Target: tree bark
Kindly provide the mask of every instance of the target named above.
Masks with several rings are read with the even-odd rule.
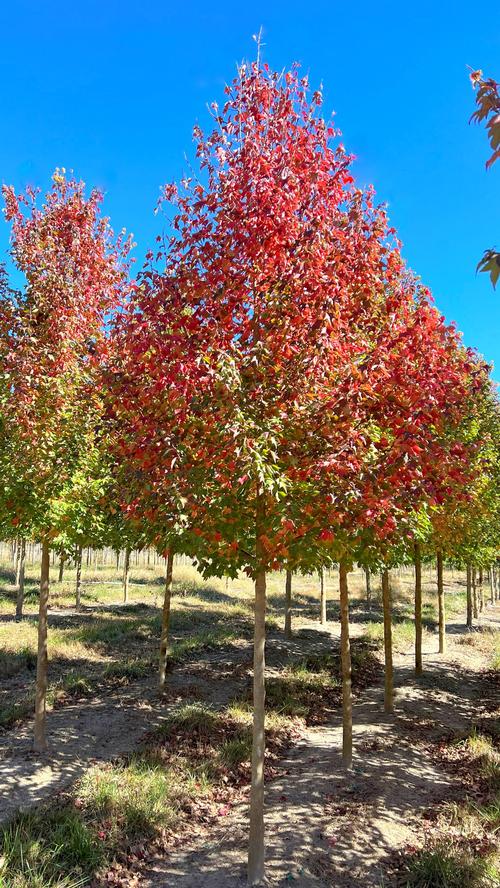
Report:
[[[263,494],[259,493],[257,498],[256,519],[256,537],[255,612],[254,647],[253,706],[253,724],[250,809],[250,825],[248,859],[248,886],[260,885],[264,879],[264,768],[265,746],[265,624],[266,602],[266,576],[264,564],[264,554],[260,540],[265,516]]]
[[[123,586],[123,600],[125,604],[128,602],[129,585],[130,569],[130,549],[126,547],[125,554],[124,563]]]
[[[443,557],[442,550],[438,550],[437,555],[437,576],[438,598],[439,641],[439,653],[444,653],[446,648],[446,636],[445,613],[444,585],[443,578]]]
[[[64,572],[65,557],[63,553],[60,557],[59,566],[58,582],[62,584]]]
[[[415,588],[415,675],[421,675],[423,670],[422,663],[422,584],[420,544],[416,541],[414,545]]]
[[[392,644],[391,596],[389,578],[389,573],[386,568],[382,573],[383,620],[384,624],[384,642],[385,664],[385,678],[384,711],[387,713],[393,713],[393,699],[394,695],[393,686],[393,667]]]
[[[166,676],[168,661],[168,650],[170,619],[172,589],[173,569],[173,561],[174,557],[173,550],[169,548],[166,561],[166,570],[165,589],[162,616],[159,662],[159,683],[160,693],[164,690],[166,683]]]
[[[320,621],[322,625],[325,625],[327,621],[326,594],[324,576],[324,572],[323,568],[319,571],[320,589]]]
[[[82,548],[80,545],[77,549],[76,560],[76,599],[75,603],[78,610],[81,605],[81,583],[82,561]]]
[[[467,564],[466,569],[466,578],[467,600],[467,613],[466,622],[467,628],[472,629],[473,627],[473,606],[472,583],[472,569],[470,564]]]
[[[490,589],[490,602],[493,606],[495,602],[495,593],[494,574],[494,570],[493,565],[490,565],[489,573]]]
[[[366,589],[366,599],[367,603],[368,611],[371,612],[372,602],[371,577],[370,567],[365,567]]]
[[[36,685],[34,732],[34,750],[41,753],[47,749],[46,728],[46,703],[48,663],[47,640],[47,617],[49,594],[50,549],[48,541],[44,540],[42,544],[42,553],[38,631],[38,643]]]
[[[351,660],[349,632],[349,613],[347,567],[344,562],[340,562],[339,567],[340,618],[341,624],[341,650],[342,684],[343,726],[343,735],[342,758],[344,767],[349,770],[352,766],[352,683]]]
[[[26,552],[26,540],[22,539],[20,544],[19,567],[19,574],[17,586],[16,613],[16,621],[22,620],[24,600],[25,576]]]
[[[19,589],[20,580],[21,560],[21,550],[23,542],[20,538],[16,540],[15,559],[15,585],[16,589]]]
[[[473,613],[474,619],[478,619],[478,600],[476,578],[476,569],[477,568],[473,567],[472,572],[472,593],[473,609]]]
[[[285,620],[284,629],[285,639],[292,639],[292,570],[286,570],[285,595]]]

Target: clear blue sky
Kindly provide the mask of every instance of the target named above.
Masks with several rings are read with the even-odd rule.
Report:
[[[500,80],[500,1],[488,0],[477,6],[463,0],[392,2],[317,0],[313,3],[271,0],[244,3],[154,0],[76,0],[72,3],[49,0],[3,0],[0,12],[2,43],[0,55],[0,179],[19,188],[29,183],[46,187],[55,166],[70,168],[90,185],[98,185],[106,191],[106,209],[116,230],[125,227],[135,235],[139,265],[161,222],[153,213],[161,184],[180,177],[185,169],[184,153],[192,157],[191,129],[195,122],[206,124],[206,102],[221,99],[224,83],[234,76],[236,62],[255,53],[251,35],[263,25],[265,60],[278,69],[299,60],[315,85],[323,81],[326,111],[335,110],[346,147],[357,155],[355,170],[362,185],[373,182],[401,236],[407,261],[432,289],[439,307],[464,333],[465,342],[496,362],[496,379],[500,378],[500,285],[495,295],[486,275],[475,276],[475,266],[485,247],[500,246],[500,162],[487,174],[484,169],[489,150],[484,130],[467,125],[474,104],[466,66],[478,67]],[[0,225],[0,256],[7,249],[7,225]]]

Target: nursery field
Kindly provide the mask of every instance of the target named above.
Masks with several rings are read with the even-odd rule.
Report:
[[[0,816],[3,821],[0,884],[6,888],[91,885],[222,886],[243,885],[251,745],[252,583],[247,579],[205,581],[184,558],[174,568],[169,664],[166,694],[157,695],[157,668],[164,566],[132,566],[127,604],[123,604],[122,577],[114,565],[84,568],[80,610],[74,608],[74,570],[66,569],[61,583],[54,565],[49,623],[48,758],[32,754],[31,735],[36,654],[36,565],[27,569],[25,616],[16,623],[13,567],[3,563],[0,591]],[[413,570],[402,569],[391,572],[396,688],[395,717],[384,716],[381,700],[383,631],[378,578],[371,577],[372,602],[367,606],[364,571],[350,573],[354,762],[352,772],[342,771],[341,688],[338,570],[326,571],[327,624],[320,624],[319,577],[294,577],[292,640],[283,634],[284,574],[270,574],[268,584],[266,808],[270,884],[329,885],[494,885],[498,880],[499,777],[498,678],[499,607],[487,606],[473,633],[465,631],[465,575],[457,570],[444,573],[449,628],[447,657],[437,656],[435,570],[423,569],[424,672],[420,679],[413,678]],[[451,873],[447,882],[438,883],[431,871]]]

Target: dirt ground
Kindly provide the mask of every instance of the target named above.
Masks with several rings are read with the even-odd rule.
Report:
[[[266,858],[268,885],[381,887],[389,855],[396,849],[421,838],[423,811],[438,800],[461,798],[463,785],[431,760],[427,746],[447,732],[464,730],[492,713],[493,688],[485,673],[486,657],[479,647],[462,643],[466,634],[462,621],[448,625],[448,653],[438,656],[436,634],[425,634],[424,675],[418,680],[414,678],[412,652],[395,654],[396,703],[394,716],[383,715],[383,689],[379,684],[360,693],[354,703],[354,768],[348,775],[341,769],[341,712],[333,712],[327,724],[307,728],[280,766],[280,775],[266,787]],[[252,644],[244,639],[221,650],[213,651],[175,668],[170,674],[167,700],[157,698],[154,674],[114,693],[73,704],[49,713],[49,755],[37,756],[31,751],[31,723],[0,735],[0,821],[51,797],[79,777],[90,765],[132,751],[146,731],[150,731],[187,698],[202,700],[223,707],[252,675]],[[149,860],[139,882],[146,888],[236,888],[245,884],[247,829],[247,804],[240,804],[221,817],[216,827],[195,826],[190,837],[168,855]],[[279,632],[269,633],[268,662],[270,674],[288,657],[327,651],[338,641],[339,623],[329,622],[326,628],[305,619],[296,638],[287,643]],[[489,607],[481,621],[482,626],[500,629],[500,609]],[[353,622],[352,635],[363,632],[363,622]]]
[[[424,676],[414,679],[412,653],[396,656],[396,703],[394,717],[383,714],[383,688],[375,687],[363,692],[353,709],[355,759],[352,774],[343,773],[340,754],[342,733],[340,715],[336,713],[330,725],[307,729],[303,738],[282,764],[283,776],[268,786],[266,797],[266,864],[268,885],[329,886],[356,888],[383,885],[387,859],[396,849],[421,838],[421,814],[428,806],[445,799],[461,799],[464,787],[430,759],[426,745],[451,730],[465,730],[484,716],[491,719],[494,690],[484,674],[485,656],[460,640],[465,636],[461,624],[449,625],[448,652],[443,656],[437,655],[437,636],[428,636],[424,653]],[[152,861],[140,882],[147,888],[237,888],[245,884],[247,807],[243,804],[221,820],[219,827],[207,834],[202,830],[181,849],[165,858]],[[500,608],[490,610],[481,623],[500,629]]]

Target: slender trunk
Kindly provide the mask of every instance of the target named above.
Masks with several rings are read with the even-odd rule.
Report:
[[[19,577],[17,587],[16,614],[16,620],[21,620],[23,613],[25,579],[26,548],[26,541],[22,538],[20,547],[19,570]]]
[[[173,550],[169,548],[166,563],[166,572],[164,601],[162,615],[161,633],[159,663],[159,684],[160,692],[164,690],[166,683],[166,676],[168,656],[169,631],[172,588],[173,568]]]
[[[44,540],[42,544],[42,552],[38,632],[38,642],[34,730],[34,748],[38,753],[47,749],[46,730],[46,703],[48,663],[47,642],[47,617],[49,594],[49,582],[50,552],[48,540]]]
[[[479,569],[478,581],[478,585],[481,587],[483,584],[483,569],[481,566]]]
[[[16,573],[15,576],[15,585],[16,589],[19,589],[20,580],[21,560],[21,551],[24,540],[18,539],[16,543],[15,560]]]
[[[489,571],[490,593],[490,602],[493,606],[495,602],[495,598],[494,575],[494,570],[492,565],[490,565]]]
[[[324,572],[323,568],[319,571],[320,589],[320,621],[322,625],[325,625],[327,621],[326,596],[325,582],[324,579]]]
[[[393,713],[393,699],[394,695],[393,686],[393,668],[392,645],[391,597],[388,569],[385,569],[382,574],[383,621],[384,623],[384,641],[385,663],[385,680],[384,709],[386,713]]]
[[[90,565],[91,555],[91,551],[90,547],[87,548],[86,559],[86,563],[87,569]]]
[[[339,571],[340,614],[341,626],[341,649],[342,683],[343,727],[343,735],[342,758],[344,767],[349,770],[352,766],[352,690],[351,659],[349,633],[349,614],[347,568],[344,562],[340,562]]]
[[[479,612],[482,613],[484,609],[485,599],[483,580],[480,571],[479,592]]]
[[[371,577],[370,567],[365,567],[366,587],[366,599],[367,603],[368,611],[371,612],[372,602]]]
[[[60,557],[59,566],[58,583],[62,583],[63,579],[64,571],[65,557],[66,556],[62,555]]]
[[[472,569],[470,564],[467,564],[466,569],[466,578],[467,600],[467,615],[466,622],[467,628],[472,629],[473,627],[473,605],[472,582]]]
[[[265,746],[265,624],[266,602],[266,575],[264,566],[264,555],[260,541],[260,537],[265,516],[263,494],[259,493],[257,498],[256,519],[256,532],[257,538],[256,551],[255,598],[254,661],[253,692],[253,725],[251,779],[249,847],[248,852],[248,885],[252,886],[261,884],[264,879],[264,768]]]
[[[129,582],[130,572],[130,549],[126,547],[125,553],[124,564],[123,587],[123,600],[125,604],[128,602]]]
[[[443,557],[442,550],[438,550],[437,555],[437,576],[438,598],[439,639],[439,653],[444,653],[446,648],[446,638],[445,634],[446,630],[445,621],[445,604],[444,593],[443,570]]]
[[[292,573],[291,569],[286,571],[285,594],[285,621],[284,630],[285,638],[290,639],[292,636]]]
[[[472,589],[473,609],[473,613],[474,619],[478,619],[478,599],[476,579],[476,570],[475,566],[472,570]]]
[[[118,548],[116,551],[116,570],[120,569],[119,568],[120,552],[120,551]]]
[[[81,583],[82,561],[82,548],[80,545],[77,549],[76,560],[76,608],[79,609],[81,605]]]
[[[414,548],[415,586],[415,675],[422,675],[422,585],[420,544],[415,541]]]

